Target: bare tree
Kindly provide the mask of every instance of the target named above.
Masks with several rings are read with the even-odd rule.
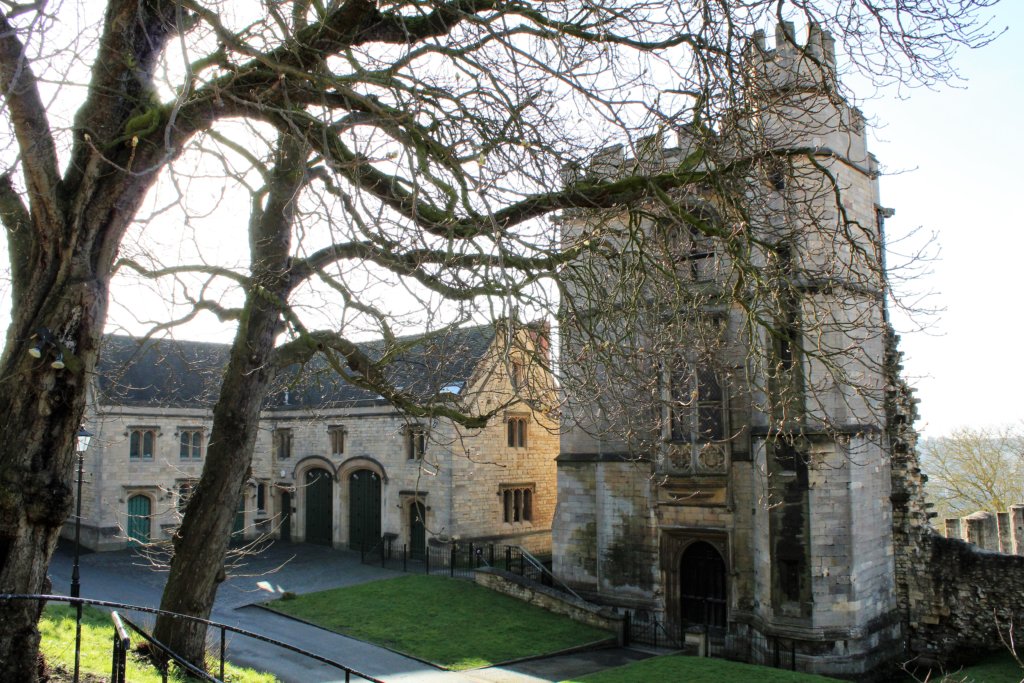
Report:
[[[395,3],[356,0],[265,4],[155,0],[108,0],[101,18],[87,3],[4,3],[0,19],[0,87],[4,109],[4,168],[0,180],[0,215],[9,241],[12,317],[0,366],[0,406],[6,438],[0,448],[0,592],[38,593],[61,524],[70,510],[72,449],[106,318],[113,265],[145,198],[168,169],[179,175],[206,173],[200,161],[214,141],[245,156],[250,134],[232,135],[240,119],[275,128],[315,156],[296,169],[274,166],[286,188],[300,172],[321,178],[319,217],[326,230],[302,247],[274,244],[265,285],[255,267],[246,274],[224,267],[214,275],[239,283],[266,302],[251,334],[263,346],[280,330],[338,352],[338,370],[414,411],[416,405],[352,350],[350,335],[372,329],[392,341],[396,329],[422,327],[421,309],[441,317],[437,326],[519,307],[529,312],[554,309],[563,272],[593,258],[618,268],[622,251],[648,252],[642,231],[590,232],[565,240],[538,219],[573,208],[604,209],[640,201],[652,217],[666,213],[727,245],[739,276],[758,279],[768,272],[752,253],[750,233],[707,220],[702,206],[683,198],[713,188],[717,210],[742,220],[765,195],[748,192],[754,171],[798,178],[814,160],[804,141],[780,140],[766,127],[727,136],[740,109],[745,121],[764,120],[756,106],[782,117],[801,104],[773,105],[748,57],[753,30],[778,20],[794,19],[828,29],[855,66],[878,82],[936,82],[955,76],[948,61],[956,46],[980,46],[992,38],[978,14],[988,0],[926,5],[840,0],[824,3],[753,2],[738,10],[722,3],[608,2],[535,5],[477,0]],[[686,124],[698,139],[693,153],[671,165],[639,165],[562,184],[562,170],[588,167],[593,150],[608,141],[623,144],[635,159],[647,154],[652,129],[679,130]],[[0,607],[2,680],[34,681],[38,606],[6,601]],[[321,339],[273,292],[277,280],[321,282],[344,306],[328,337]],[[292,202],[275,196],[273,183],[260,209],[267,221],[286,223]],[[413,298],[396,316],[392,300],[366,289],[375,282],[398,283]],[[187,294],[202,310],[224,312],[201,288]],[[749,329],[780,332],[750,304]],[[818,65],[824,53],[803,48],[784,35],[801,59]],[[850,369],[826,351],[826,372]],[[847,232],[857,226],[843,225],[838,242],[859,245]],[[834,179],[809,191],[829,194],[839,186]],[[257,215],[251,223],[256,238],[267,224]],[[238,485],[231,475],[223,479],[223,494]],[[249,261],[264,247],[252,240]],[[777,281],[785,281],[786,263],[779,263]],[[248,333],[243,312],[238,338]]]
[[[1019,424],[990,429],[965,427],[956,429],[947,436],[923,439],[920,444],[921,468],[928,476],[926,495],[935,505],[939,518],[962,516],[978,510],[995,512],[1008,510],[1009,506],[1024,502],[1024,435]]]

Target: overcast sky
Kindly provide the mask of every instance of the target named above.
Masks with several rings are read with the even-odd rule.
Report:
[[[957,61],[967,81],[961,89],[913,90],[903,102],[891,95],[861,103],[865,113],[886,124],[873,132],[872,150],[891,174],[881,179],[882,204],[897,210],[885,227],[892,238],[920,227],[922,233],[936,233],[940,249],[929,273],[910,285],[914,290],[936,292],[924,305],[944,308],[926,332],[903,332],[906,371],[917,390],[922,418],[918,425],[929,436],[939,436],[958,426],[982,426],[1012,423],[1024,419],[1024,335],[1024,289],[1019,281],[1024,273],[1024,223],[1020,206],[1024,193],[1024,139],[1020,130],[1024,112],[1024,2],[1004,0],[995,13],[994,26],[1009,26],[1006,34],[984,50],[961,52]],[[914,326],[896,316],[897,325],[907,331]]]

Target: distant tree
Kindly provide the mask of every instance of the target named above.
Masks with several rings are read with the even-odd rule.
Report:
[[[996,512],[1007,510],[1010,505],[1024,504],[1024,428],[1019,424],[994,428],[979,428],[965,427],[954,430],[950,435],[925,439],[920,443],[921,469],[929,478],[925,488],[928,500],[934,504],[939,520],[949,517],[960,517],[979,510]]]
[[[777,140],[770,129],[748,129],[740,146],[717,137],[740,112],[748,120],[792,113],[792,98],[782,112],[748,68],[753,30],[785,19],[828,30],[854,67],[877,82],[933,83],[955,76],[949,61],[955,46],[980,46],[992,38],[978,13],[990,0],[937,3],[760,0],[744,3],[607,0],[536,4],[488,0],[231,2],[140,0],[0,2],[0,218],[7,235],[12,313],[0,366],[0,593],[39,593],[59,531],[71,508],[72,445],[82,417],[108,311],[110,284],[120,255],[145,261],[135,242],[146,198],[162,179],[170,179],[170,196],[157,193],[154,217],[178,207],[183,226],[198,221],[195,195],[212,183],[228,186],[248,178],[210,165],[276,149],[252,141],[273,128],[310,155],[290,170],[270,164],[282,177],[294,172],[317,178],[303,222],[293,221],[295,242],[272,252],[268,278],[324,283],[312,300],[282,299],[248,267],[261,246],[254,231],[246,265],[216,263],[205,253],[192,264],[151,262],[150,275],[166,275],[186,303],[246,324],[250,311],[232,306],[222,280],[259,295],[273,313],[259,323],[262,345],[275,329],[288,340],[337,350],[338,372],[401,403],[405,398],[377,365],[352,352],[352,336],[372,332],[393,343],[397,331],[505,316],[513,308],[539,312],[556,310],[562,271],[584,253],[602,261],[594,272],[615,266],[622,249],[647,250],[639,231],[592,232],[566,243],[540,219],[558,211],[645,202],[643,211],[656,217],[658,203],[694,236],[718,239],[735,256],[741,300],[778,300],[778,281],[744,256],[756,247],[742,223],[766,194],[754,191],[758,174],[781,183],[816,161],[816,148]],[[696,134],[700,153],[671,168],[631,167],[612,177],[574,177],[601,144],[620,143],[641,157],[651,150],[651,133],[685,128]],[[0,681],[35,681],[39,604],[0,603]],[[699,205],[678,201],[681,186],[714,194],[729,212],[729,227],[707,221]],[[780,38],[798,59],[819,64],[823,57],[785,30]],[[819,225],[827,239],[841,243],[862,227],[840,221]],[[294,204],[277,200],[272,186],[258,207],[283,219]],[[340,301],[341,311],[313,327],[295,313],[330,310]],[[773,327],[766,310],[752,308],[749,325]],[[817,88],[838,98],[838,84],[827,78]],[[832,176],[821,191],[830,197],[842,185]],[[413,303],[400,307],[393,288],[409,294]],[[822,362],[840,374],[845,365],[831,356]],[[680,309],[701,304],[681,298]],[[867,279],[877,289],[877,269]]]

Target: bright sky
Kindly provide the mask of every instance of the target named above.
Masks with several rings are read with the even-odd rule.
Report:
[[[1024,159],[1024,137],[1017,133],[1024,107],[1024,62],[1017,47],[1024,41],[1024,2],[1004,0],[995,13],[993,27],[1008,26],[1008,32],[986,49],[960,52],[957,63],[966,81],[956,88],[906,90],[902,100],[894,89],[859,104],[875,125],[871,148],[889,174],[881,179],[882,204],[897,210],[886,226],[894,252],[912,252],[911,244],[896,241],[916,229],[915,244],[934,234],[937,240],[930,252],[939,256],[903,288],[909,292],[933,292],[922,301],[912,294],[905,299],[912,307],[941,309],[937,314],[909,319],[894,310],[894,321],[902,337],[906,376],[917,389],[921,419],[917,426],[929,436],[939,436],[958,426],[983,426],[1005,424],[1024,419],[1024,404],[1018,398],[1019,387],[1024,386],[1024,365],[1016,363],[1024,324],[1012,304],[1021,288],[1014,284],[1018,256],[1024,253],[1024,223],[1013,199],[1024,189],[1020,160]],[[233,335],[227,327],[215,332],[207,319],[203,336],[227,342]],[[902,260],[894,253],[889,262],[894,266]],[[184,329],[177,332],[180,337],[196,336]]]
[[[1024,365],[1020,360],[1024,320],[1018,298],[1024,291],[1018,280],[1024,270],[1024,220],[1017,201],[1024,192],[1024,138],[1019,129],[1024,110],[1024,61],[1019,50],[1024,40],[1024,2],[1005,0],[998,6],[993,26],[1009,26],[1006,34],[984,50],[960,52],[957,62],[967,82],[962,89],[914,90],[904,102],[892,97],[863,102],[863,110],[888,125],[875,131],[872,149],[890,175],[881,179],[882,204],[896,209],[896,215],[885,223],[890,238],[920,227],[923,233],[938,235],[939,255],[928,274],[910,284],[914,290],[936,292],[924,305],[943,309],[926,332],[907,332],[913,324],[895,319],[901,329],[906,373],[917,390],[921,419],[918,425],[928,436],[941,436],[957,426],[982,426],[1012,423],[1024,419],[1020,390],[1024,385]]]
[[[943,309],[938,315],[910,321],[894,312],[894,320],[903,337],[906,374],[919,393],[921,420],[917,426],[929,436],[939,436],[958,426],[1002,425],[1024,419],[1024,403],[1019,400],[1019,388],[1024,386],[1024,364],[1017,362],[1024,323],[1014,303],[1022,288],[1014,284],[1019,255],[1024,253],[1024,221],[1014,199],[1024,191],[1024,138],[1018,130],[1024,111],[1024,63],[1018,48],[1024,41],[1024,1],[1003,0],[994,13],[993,27],[1008,26],[1008,32],[984,50],[960,52],[957,63],[966,81],[960,89],[906,91],[902,101],[893,90],[859,104],[876,125],[870,147],[890,174],[881,179],[882,203],[897,210],[885,226],[891,239],[920,228],[918,236],[936,234],[938,259],[906,289],[934,294],[923,302],[907,299],[920,306]],[[211,330],[208,322],[200,337],[230,342],[230,329]],[[115,304],[110,314],[135,333],[135,326]],[[1,320],[6,326],[6,290]],[[177,334],[181,337],[197,336],[181,329]],[[896,244],[894,251],[908,251],[908,246]],[[923,322],[928,329],[914,332]]]

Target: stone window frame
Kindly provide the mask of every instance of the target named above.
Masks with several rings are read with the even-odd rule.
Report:
[[[536,494],[536,483],[530,482],[528,483],[505,483],[499,485],[498,495],[502,521],[506,524],[517,524],[522,523],[533,524]]]
[[[520,449],[528,447],[528,428],[529,416],[525,414],[509,414],[506,419],[506,443],[508,448],[515,448]]]
[[[274,429],[273,440],[273,452],[276,460],[287,460],[291,459],[294,436],[292,429],[287,427],[279,427]]]
[[[420,461],[424,459],[427,449],[427,429],[426,425],[418,423],[413,423],[405,426],[404,431],[405,454],[407,460],[413,460]]]
[[[128,427],[124,435],[128,437],[129,447],[129,461],[151,461],[156,457],[157,443],[157,439],[161,433],[160,427],[152,425],[133,425]],[[146,452],[145,445],[147,435],[150,440],[150,444],[149,453]]]
[[[179,459],[183,461],[197,461],[203,459],[205,442],[204,441],[205,429],[201,426],[193,426],[179,426],[176,432],[179,444]],[[189,443],[186,444],[186,436],[189,435]]]
[[[267,511],[267,502],[268,498],[267,493],[269,485],[267,481],[260,480],[256,482],[255,498],[256,502],[255,507],[255,511],[257,515],[266,515]]]
[[[672,216],[661,216],[655,220],[654,229],[659,240],[664,244],[665,254],[673,261],[677,275],[687,275],[688,282],[696,283],[712,282],[716,279],[718,256],[715,237],[704,233],[695,222]],[[719,222],[717,212],[701,200],[691,199],[682,201],[687,212],[697,220],[714,224]]]
[[[344,455],[345,451],[345,443],[348,429],[343,424],[333,424],[327,427],[329,442],[329,450],[331,455],[338,456]]]

